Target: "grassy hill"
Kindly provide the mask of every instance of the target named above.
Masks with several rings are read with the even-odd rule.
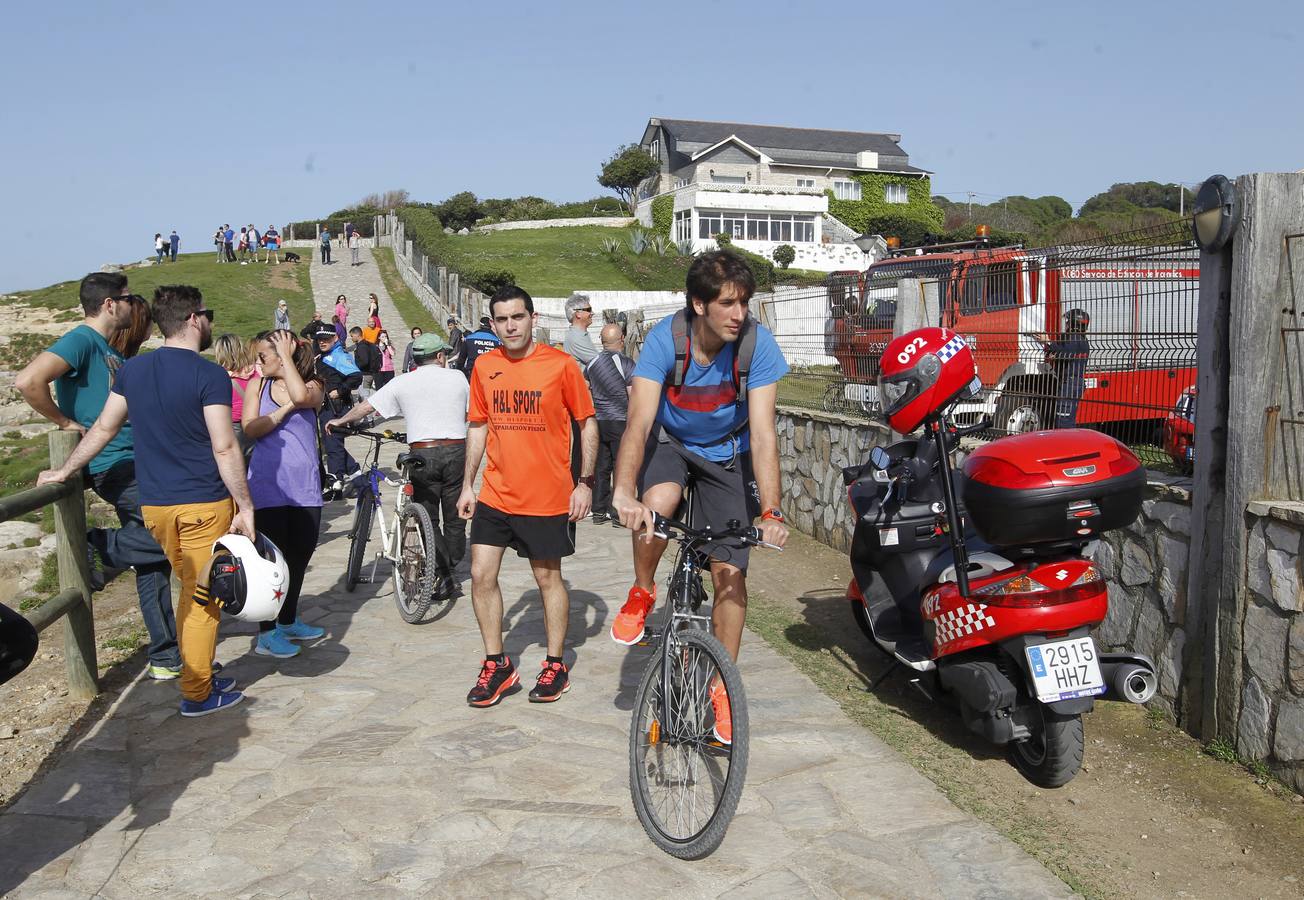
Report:
[[[207,306],[215,311],[214,334],[234,333],[247,337],[272,327],[274,307],[282,297],[288,302],[292,325],[299,327],[311,318],[313,305],[308,263],[271,265],[256,262],[245,265],[226,263],[218,264],[212,252],[179,255],[177,262],[125,270],[131,291],[151,300],[155,288],[161,285],[186,284],[200,288]],[[78,279],[35,290],[15,292],[23,303],[59,310],[79,311]],[[80,315],[70,315],[74,321]]]
[[[628,240],[627,230],[600,226],[583,226],[517,230],[463,235],[441,235],[435,254],[442,254],[451,267],[467,271],[474,269],[508,270],[515,275],[517,284],[537,296],[565,296],[576,290],[682,290],[686,271],[692,259],[671,255],[660,257],[650,252],[635,256],[625,248],[623,252],[609,254],[602,249],[602,239]]]

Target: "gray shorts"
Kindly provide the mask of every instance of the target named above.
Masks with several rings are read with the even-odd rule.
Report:
[[[683,487],[692,479],[694,495],[694,510],[690,526],[700,528],[708,525],[714,529],[725,529],[731,519],[749,525],[760,513],[759,493],[752,470],[750,453],[740,453],[728,464],[714,462],[688,450],[677,442],[662,438],[660,427],[654,429],[645,450],[643,463],[638,482],[640,495],[650,487],[665,483],[673,483]],[[713,560],[725,562],[746,572],[750,549],[736,541],[718,541],[707,545],[707,553]]]

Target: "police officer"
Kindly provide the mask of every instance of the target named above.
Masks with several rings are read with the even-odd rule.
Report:
[[[1090,352],[1090,345],[1086,335],[1090,322],[1090,315],[1084,310],[1074,308],[1065,313],[1065,329],[1059,339],[1051,341],[1045,333],[1035,333],[1031,336],[1045,347],[1048,362],[1052,365],[1058,384],[1054,428],[1076,428],[1078,407],[1085,388],[1085,375]]]
[[[458,362],[458,367],[470,381],[471,376],[476,359],[482,354],[502,345],[502,342],[494,332],[491,321],[487,315],[480,318],[479,328],[463,336],[461,351],[461,357]]]

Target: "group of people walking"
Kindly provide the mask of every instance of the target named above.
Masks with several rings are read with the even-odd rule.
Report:
[[[338,296],[329,324],[318,314],[296,335],[281,304],[272,328],[248,342],[229,334],[216,339],[217,363],[200,356],[213,344],[214,314],[193,286],[158,287],[150,304],[131,294],[122,274],[92,274],[80,284],[85,322],[35,358],[19,376],[18,387],[37,412],[84,437],[66,464],[40,475],[40,483],[59,481],[88,466],[94,490],[116,507],[122,528],[90,534],[97,562],[107,569],[133,568],[150,641],[148,673],[156,679],[180,678],[182,716],[204,715],[238,703],[242,695],[214,661],[220,609],[197,586],[215,541],[229,532],[270,539],[285,558],[290,577],[277,621],[261,623],[253,652],[284,660],[326,632],[300,619],[302,584],[317,543],[323,504],[355,487],[361,474],[338,429],[372,416],[404,418],[411,451],[425,463],[412,469],[413,499],[426,507],[436,528],[436,601],[459,595],[458,567],[469,548],[472,604],[486,651],[466,701],[476,707],[494,706],[521,681],[516,664],[502,650],[503,604],[498,578],[507,548],[527,559],[545,608],[546,652],[528,699],[555,702],[570,688],[566,646],[569,603],[560,561],[576,551],[576,522],[615,520],[634,531],[632,586],[610,629],[615,642],[636,644],[657,594],[653,574],[666,543],[650,534],[654,513],[672,516],[690,479],[698,486],[702,523],[723,528],[728,520],[759,518],[764,540],[782,546],[787,534],[781,511],[774,405],[777,381],[788,370],[773,336],[746,314],[754,283],[746,265],[728,253],[708,253],[694,261],[687,278],[688,307],[649,332],[637,363],[624,354],[620,325],[605,325],[597,348],[586,334],[594,313],[587,297],[575,294],[566,305],[571,328],[561,349],[535,340],[538,317],[529,293],[512,285],[493,294],[489,314],[468,334],[450,317],[448,339],[416,329],[398,372],[373,293],[363,324],[350,327],[348,299]],[[728,545],[712,557],[714,631],[736,657],[746,607],[746,548]],[[142,356],[134,355],[153,321],[164,336],[163,348]],[[739,386],[734,354],[750,329],[745,381]],[[729,739],[727,698],[719,691],[716,733]],[[169,570],[177,571],[182,588],[174,619],[168,587]],[[364,366],[374,368],[373,353],[381,360],[366,394]],[[480,492],[473,488],[487,458]]]

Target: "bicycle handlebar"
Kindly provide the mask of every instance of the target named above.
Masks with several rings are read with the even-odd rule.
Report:
[[[752,526],[744,526],[737,520],[731,520],[728,527],[719,531],[714,531],[708,526],[702,529],[695,529],[680,521],[662,516],[654,512],[654,520],[653,533],[664,539],[674,539],[684,541],[699,541],[706,542],[716,540],[737,539],[746,545],[782,551],[781,547],[762,540],[759,528]]]
[[[361,436],[377,440],[407,443],[407,434],[387,429],[383,432],[375,432],[349,425],[336,425],[330,430],[343,434],[353,436]]]

